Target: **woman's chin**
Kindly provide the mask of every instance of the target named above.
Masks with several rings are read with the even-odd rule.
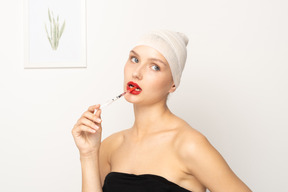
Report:
[[[134,103],[135,102],[131,97],[130,95],[126,94],[125,93],[124,97],[126,101],[130,103]]]
[[[124,97],[127,102],[135,104],[140,103],[142,103],[136,98],[135,98],[133,94],[125,94]]]

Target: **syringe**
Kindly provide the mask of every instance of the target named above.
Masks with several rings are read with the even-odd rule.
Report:
[[[138,87],[133,87],[131,88],[125,92],[117,96],[112,99],[101,105],[100,104],[100,109],[102,109],[106,107],[123,96],[128,92],[130,92],[137,88]],[[97,110],[95,110],[94,113],[95,114]]]

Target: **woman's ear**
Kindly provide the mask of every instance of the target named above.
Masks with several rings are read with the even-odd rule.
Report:
[[[171,93],[175,91],[176,89],[176,87],[174,83],[173,84],[171,88],[170,87],[169,93]]]

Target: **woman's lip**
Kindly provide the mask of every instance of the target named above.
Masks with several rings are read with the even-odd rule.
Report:
[[[130,94],[137,95],[141,93],[143,91],[136,91],[135,89],[129,92]],[[127,89],[130,89],[128,87],[127,85]]]
[[[132,85],[137,88],[140,89],[139,91],[135,89],[131,91],[129,91],[130,94],[137,95],[141,93],[142,91],[142,90],[139,85],[131,81],[127,83],[127,90],[131,89],[130,88],[130,85]]]
[[[127,86],[130,87],[130,85],[134,85],[133,86],[138,88],[138,89],[142,90],[140,86],[136,83],[132,81],[131,81],[127,83]],[[135,91],[135,90],[134,89],[134,91]]]

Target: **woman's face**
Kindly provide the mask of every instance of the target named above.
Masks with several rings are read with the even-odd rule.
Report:
[[[130,51],[129,57],[126,63],[124,70],[124,90],[127,91],[131,87],[135,86],[138,88],[129,93],[128,91],[124,98],[129,102],[137,104],[153,104],[162,101],[166,101],[167,97],[170,92],[174,92],[176,88],[175,88],[170,67],[164,56],[155,49],[147,46],[138,46]]]

